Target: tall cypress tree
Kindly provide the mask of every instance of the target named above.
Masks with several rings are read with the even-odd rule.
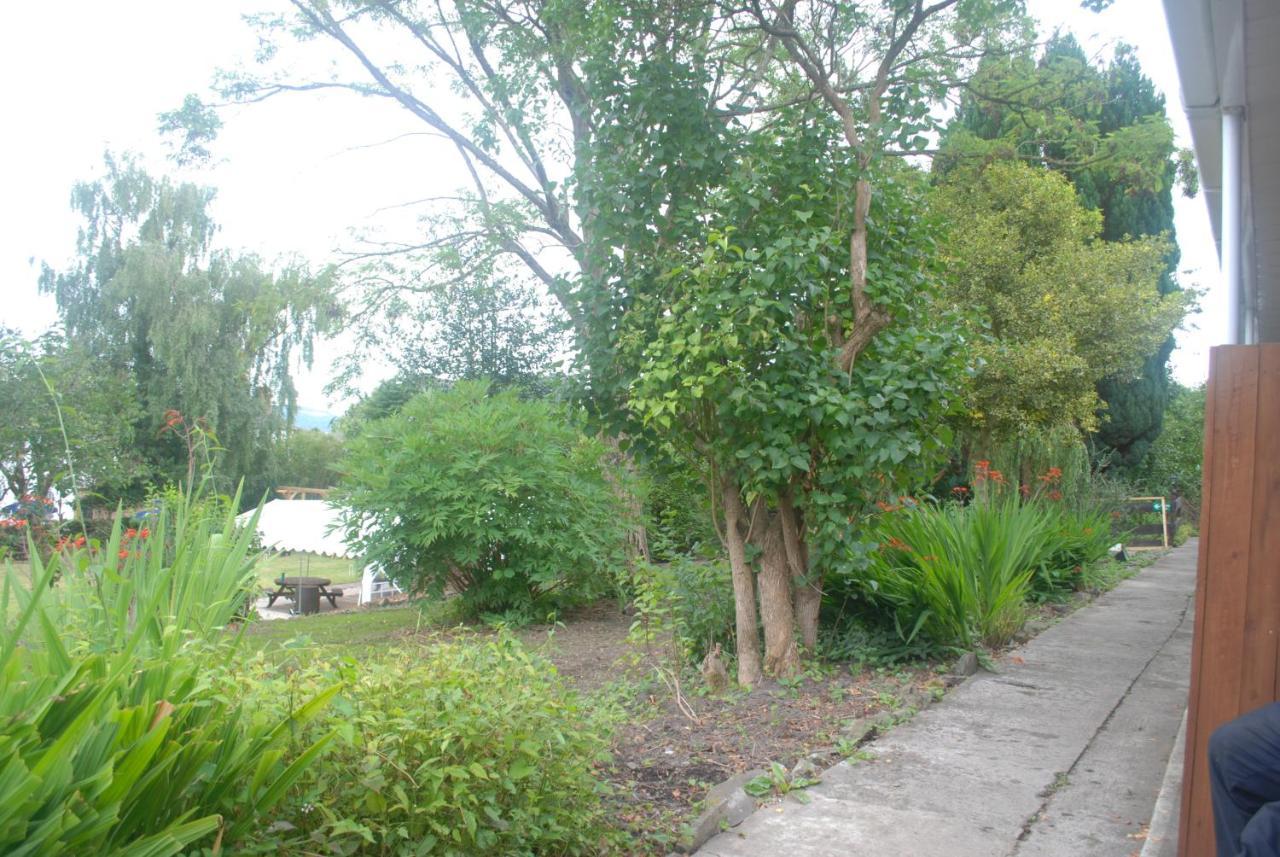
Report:
[[[1099,384],[1099,395],[1108,405],[1107,417],[1095,438],[1102,449],[1114,451],[1116,465],[1130,470],[1140,463],[1160,433],[1169,396],[1169,358],[1176,344],[1171,336],[1145,362],[1142,375],[1134,380],[1108,378]],[[1174,238],[1173,188],[1178,176],[1171,140],[1164,157],[1164,180],[1155,188],[1131,188],[1106,178],[1097,188],[1098,204],[1104,215],[1104,239],[1111,240],[1165,233]],[[1101,112],[1098,131],[1105,134],[1156,117],[1165,118],[1165,100],[1148,77],[1143,74],[1132,49],[1121,48],[1106,73],[1108,97]],[[1175,240],[1171,242],[1165,271],[1156,285],[1162,295],[1178,289],[1173,275],[1180,257]]]

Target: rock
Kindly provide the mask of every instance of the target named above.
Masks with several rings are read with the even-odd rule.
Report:
[[[868,738],[877,728],[874,717],[861,717],[849,721],[841,727],[841,736],[847,741],[856,744]]]
[[[907,714],[912,708],[916,712],[922,711],[935,701],[933,693],[926,689],[924,690],[913,690],[908,693],[903,700],[903,704],[899,710],[899,714]]]
[[[967,652],[961,656],[953,666],[952,671],[952,675],[967,677],[975,674],[979,668],[979,664],[977,656],[974,652]]]
[[[698,818],[689,828],[681,845],[682,851],[687,854],[693,853],[715,835],[723,830],[740,825],[756,808],[756,800],[742,789],[746,783],[765,772],[758,768],[734,776],[712,788],[704,801],[704,809]]]
[[[819,768],[811,758],[807,757],[802,757],[796,763],[789,774],[792,780],[803,778],[804,779],[817,779],[821,773]]]
[[[729,685],[729,677],[721,655],[721,646],[717,643],[707,654],[701,665],[701,672],[708,689],[713,694],[723,692]]]

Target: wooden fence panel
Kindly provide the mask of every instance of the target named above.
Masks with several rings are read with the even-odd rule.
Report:
[[[1211,857],[1215,854],[1206,752],[1209,736],[1216,727],[1240,714],[1276,700],[1280,680],[1277,644],[1280,639],[1280,344],[1252,346],[1221,346],[1211,352],[1207,400],[1200,543],[1179,854],[1185,857]]]

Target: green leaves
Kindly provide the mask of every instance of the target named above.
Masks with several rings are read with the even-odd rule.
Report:
[[[341,691],[340,701],[302,730],[305,741],[336,735],[322,750],[321,763],[307,768],[291,798],[275,815],[298,828],[297,834],[264,835],[261,846],[299,844],[322,836],[345,853],[449,855],[470,854],[593,854],[607,850],[602,786],[593,771],[608,749],[604,720],[560,680],[552,666],[527,651],[513,637],[501,634],[488,640],[468,639],[387,651],[378,658],[362,662],[358,677]],[[293,696],[309,696],[325,685],[332,664],[305,662],[286,672],[267,659],[253,663],[242,679],[246,696],[273,716],[284,715],[283,702]]]
[[[117,519],[108,542],[95,551],[56,553],[47,566],[34,556],[30,581],[8,566],[0,606],[4,629],[0,663],[0,852],[175,856],[218,831],[225,846],[235,846],[251,831],[256,831],[323,748],[325,739],[298,744],[295,731],[317,716],[337,688],[330,686],[273,722],[239,703],[227,665],[237,638],[225,636],[226,625],[243,613],[254,564],[247,550],[253,527],[237,529],[234,514],[188,497],[170,498],[144,532],[128,532]]]
[[[1085,210],[1070,183],[1060,175],[1015,162],[995,163],[976,174],[955,172],[937,194],[936,206],[953,226],[944,245],[948,267],[947,297],[953,305],[972,315],[974,332],[971,356],[975,367],[968,390],[969,424],[1000,438],[1010,438],[1032,427],[1074,425],[1090,429],[1098,425],[1096,384],[1105,376],[1132,376],[1179,322],[1189,304],[1184,293],[1161,295],[1157,287],[1169,248],[1164,237],[1112,242],[1097,241],[1101,225],[1098,213]]]
[[[631,500],[622,468],[606,470],[608,449],[578,432],[569,414],[546,401],[522,400],[512,391],[490,395],[483,383],[464,382],[447,391],[427,392],[409,401],[397,414],[366,424],[350,442],[343,489],[348,529],[370,562],[376,562],[404,587],[441,595],[447,587],[459,593],[471,614],[553,607],[555,603],[586,599],[603,591],[609,580],[607,571],[625,548]]]

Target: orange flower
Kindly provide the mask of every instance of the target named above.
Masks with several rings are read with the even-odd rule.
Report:
[[[122,560],[129,558],[129,552],[127,549],[123,549],[118,552],[118,558]]]
[[[953,493],[958,496],[962,496],[968,494],[969,490],[966,486],[962,485],[957,485],[951,489]]]
[[[912,551],[911,547],[896,537],[891,537],[891,539],[885,544],[882,547],[910,552]]]
[[[74,547],[83,547],[86,543],[86,538],[82,535],[75,538],[74,543]]]
[[[997,484],[1004,484],[1004,477],[1000,470],[991,470],[989,473],[989,477],[991,481]]]
[[[140,537],[144,539],[148,538],[150,534],[150,530],[147,528],[143,528],[140,533]]]

